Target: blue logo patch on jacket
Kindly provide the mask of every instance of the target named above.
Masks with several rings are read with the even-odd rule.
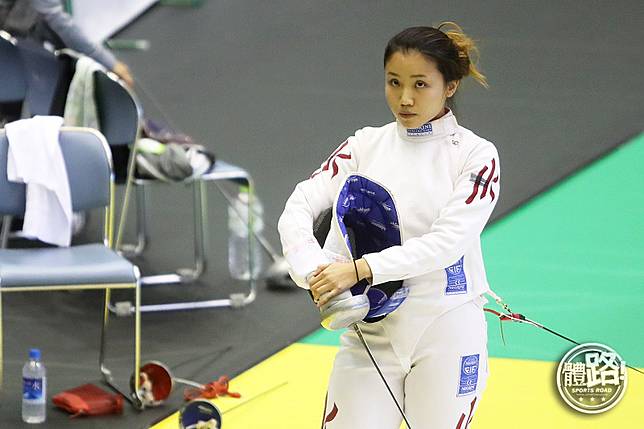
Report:
[[[411,129],[407,129],[407,135],[410,136],[424,136],[431,135],[433,132],[432,124],[430,123],[425,123],[420,127]]]
[[[464,257],[461,257],[456,263],[446,268],[445,269],[447,281],[445,292],[446,295],[452,295],[463,294],[467,293],[467,282],[465,274],[463,265]]]
[[[476,391],[478,378],[479,366],[479,354],[461,356],[460,369],[460,376],[458,392],[457,396],[469,395]]]

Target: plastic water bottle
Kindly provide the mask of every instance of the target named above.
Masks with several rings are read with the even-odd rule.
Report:
[[[27,423],[41,423],[45,421],[46,417],[46,370],[41,360],[41,353],[39,349],[31,349],[29,352],[29,360],[24,364],[22,373],[23,381],[22,420]]]
[[[252,277],[248,267],[249,250],[248,212],[250,196],[248,187],[241,186],[237,197],[233,202],[232,206],[228,206],[228,224],[229,230],[228,253],[229,270],[232,278],[242,280],[248,280]],[[263,207],[257,196],[253,194],[253,202],[251,206],[252,214],[252,228],[257,234],[263,232]],[[251,234],[251,251],[253,259],[252,278],[256,279],[261,271],[262,265],[262,252],[259,244],[255,236]]]

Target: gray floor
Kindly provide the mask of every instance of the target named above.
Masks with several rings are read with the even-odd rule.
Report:
[[[382,91],[382,52],[387,39],[406,26],[454,20],[480,41],[481,67],[492,85],[488,91],[466,81],[458,98],[457,111],[460,123],[497,144],[503,168],[503,191],[493,218],[497,218],[644,128],[642,106],[644,58],[638,54],[644,41],[644,7],[640,1],[599,2],[406,1],[253,1],[208,1],[199,9],[154,7],[121,36],[148,38],[152,44],[149,52],[123,52],[119,55],[131,66],[139,83],[176,125],[210,147],[219,157],[246,167],[253,175],[265,207],[268,239],[277,244],[274,228],[282,206],[296,182],[308,176],[342,140],[362,126],[391,122]],[[173,367],[178,376],[209,382],[222,374],[235,375],[318,327],[316,314],[303,291],[269,291],[261,287],[257,301],[245,309],[146,314],[143,318],[143,359],[158,359]],[[20,423],[20,368],[29,347],[41,346],[49,373],[49,393],[97,380],[95,367],[100,313],[100,295],[59,293],[50,295],[4,295],[3,306],[5,323],[6,383],[0,406],[0,428],[28,427]],[[190,193],[181,187],[159,186],[151,195],[153,240],[145,258],[138,261],[146,272],[157,272],[189,262],[191,225],[187,222]],[[226,213],[215,189],[210,189],[212,262],[203,280],[190,287],[158,287],[144,290],[144,302],[225,295],[240,288],[226,277]],[[137,413],[127,409],[124,417],[69,420],[64,413],[51,409],[46,427],[141,428],[181,404],[179,392],[163,408]],[[115,322],[112,368],[123,381],[130,376],[127,357],[129,318]],[[159,117],[159,109],[142,94],[149,116]]]

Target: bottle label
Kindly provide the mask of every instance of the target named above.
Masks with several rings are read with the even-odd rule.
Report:
[[[42,399],[44,391],[43,379],[39,378],[23,378],[23,399],[34,400]]]

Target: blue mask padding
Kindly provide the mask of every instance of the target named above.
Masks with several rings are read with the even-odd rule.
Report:
[[[348,177],[340,192],[336,207],[336,218],[348,247],[355,258],[360,258],[365,254],[378,252],[395,245],[401,245],[401,239],[397,212],[392,198],[386,189],[374,182],[362,176],[353,175]],[[393,281],[371,287],[367,292],[370,303],[370,310],[363,321],[374,322],[380,320],[400,306],[408,294],[408,288],[403,286],[403,281]],[[364,293],[368,283],[364,280],[351,287],[352,294],[356,295]]]

